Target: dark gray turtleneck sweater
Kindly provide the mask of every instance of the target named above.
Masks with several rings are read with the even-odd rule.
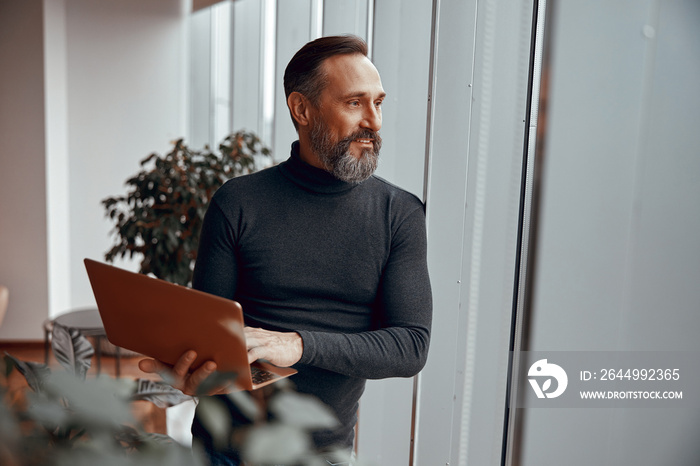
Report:
[[[341,422],[340,429],[314,433],[314,440],[319,448],[351,445],[358,403],[367,379],[414,376],[423,366],[427,358],[432,310],[432,299],[426,261],[425,217],[423,204],[414,196],[374,175],[360,184],[346,183],[302,161],[295,142],[290,159],[277,166],[228,181],[213,197],[204,222],[194,276],[194,288],[239,301],[243,308],[247,325],[280,331],[297,331],[303,339],[304,351],[300,362],[294,366],[299,372],[291,378],[300,392],[314,394],[333,409]],[[195,436],[206,437],[196,419],[193,431]]]

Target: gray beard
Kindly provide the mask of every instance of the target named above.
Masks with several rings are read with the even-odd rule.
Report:
[[[310,141],[312,150],[320,159],[326,170],[342,181],[357,184],[362,182],[371,176],[377,168],[379,152],[381,145],[381,138],[378,133],[368,130],[360,130],[336,143],[331,140],[327,125],[320,119],[316,119],[310,135]],[[357,139],[373,139],[373,149],[363,149],[359,158],[354,157],[349,151],[351,143]]]

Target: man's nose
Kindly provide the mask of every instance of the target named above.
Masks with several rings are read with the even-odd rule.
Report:
[[[381,129],[382,123],[381,109],[373,105],[368,107],[363,114],[363,119],[361,125],[362,128],[377,132]]]

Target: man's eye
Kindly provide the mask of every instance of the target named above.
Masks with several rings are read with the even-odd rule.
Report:
[[[350,106],[355,107],[359,106],[360,105],[359,101],[350,101],[349,104]]]
[[[375,101],[375,105],[377,108],[381,108],[383,103],[383,101],[377,101],[376,103]]]

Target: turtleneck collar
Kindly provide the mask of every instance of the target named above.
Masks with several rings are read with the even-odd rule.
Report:
[[[302,160],[299,154],[299,141],[295,141],[292,145],[290,158],[278,165],[283,175],[299,186],[307,190],[315,192],[328,194],[339,193],[349,190],[359,185],[340,180],[327,171],[310,165]]]

